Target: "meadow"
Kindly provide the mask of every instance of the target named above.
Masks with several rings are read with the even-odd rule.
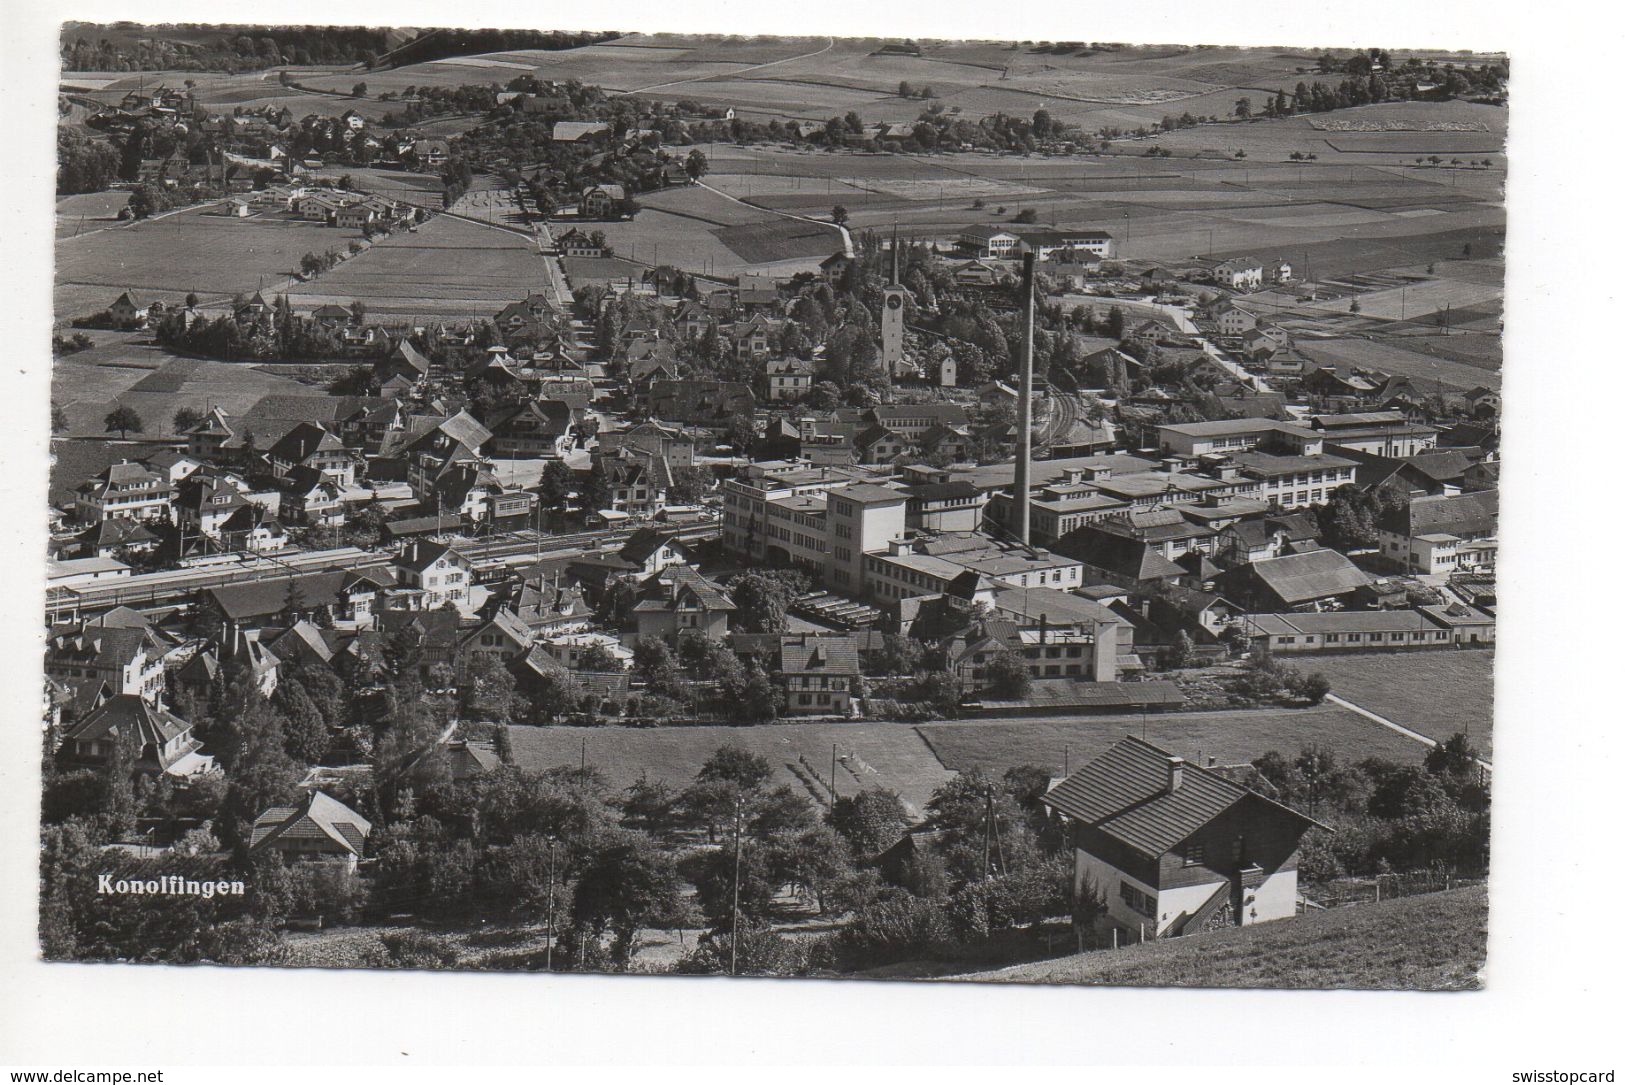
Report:
[[[932,791],[952,777],[913,727],[906,723],[791,723],[755,726],[689,726],[656,728],[515,726],[510,729],[516,764],[535,770],[584,761],[605,775],[616,792],[643,778],[664,782],[676,792],[688,786],[706,760],[722,745],[738,745],[766,758],[774,768],[774,784],[788,784],[807,797],[823,802],[828,794],[801,762],[803,756],[824,780],[828,781],[832,748],[847,761],[837,765],[837,793],[851,795],[856,789],[888,788],[897,792],[921,816]]]
[[[1494,685],[1494,651],[1476,650],[1328,656],[1305,664],[1302,669],[1318,671],[1330,678],[1334,694],[1440,742],[1459,732],[1467,732],[1485,759],[1491,758]]]
[[[1311,913],[1295,919],[1038,962],[956,978],[990,982],[1236,988],[1478,990],[1487,949],[1487,887],[1475,886]]]
[[[426,319],[492,316],[507,303],[546,288],[547,274],[535,242],[510,231],[439,215],[412,232],[399,230],[375,244],[371,249],[313,280],[290,289],[290,299],[299,310],[331,302],[363,301],[373,314]]]
[[[301,256],[309,251],[341,250],[361,232],[266,215],[239,220],[207,213],[207,208],[199,207],[137,223],[57,240],[55,314],[60,321],[104,310],[125,288],[134,288],[140,298],[175,302],[194,292],[205,302],[225,300],[238,293],[280,288],[297,271]]]
[[[142,418],[147,436],[172,434],[174,413],[183,407],[204,411],[217,406],[241,414],[266,394],[302,395],[323,393],[321,389],[262,371],[246,363],[225,363],[178,357],[129,334],[92,332],[92,337],[107,337],[94,348],[55,360],[52,371],[52,402],[62,407],[68,419],[67,436],[103,436],[105,415],[117,405],[132,407]]]
[[[1041,719],[960,721],[920,725],[919,730],[944,766],[957,772],[979,769],[996,776],[1013,765],[1037,764],[1059,777],[1069,765],[1074,770],[1130,733],[1200,763],[1245,764],[1272,750],[1291,756],[1310,743],[1325,745],[1350,761],[1373,755],[1416,764],[1425,751],[1421,745],[1336,705],[1314,708],[1172,713],[1136,715],[1053,717]]]
[[[708,757],[722,744],[740,745],[769,759],[775,779],[822,803],[833,745],[839,756],[836,783],[841,795],[860,787],[895,789],[916,812],[923,811],[932,791],[958,772],[979,769],[996,776],[1015,765],[1036,764],[1059,776],[1068,765],[1074,770],[1130,732],[1148,739],[1197,760],[1212,757],[1225,764],[1245,763],[1273,749],[1293,756],[1308,743],[1326,744],[1347,760],[1379,755],[1409,764],[1419,762],[1424,747],[1343,708],[1328,706],[1314,709],[1184,713],[1141,716],[1073,717],[945,722],[919,725],[883,722],[778,723],[753,726],[691,726],[658,728],[517,726],[511,729],[516,762],[530,770],[579,763],[584,754],[586,763],[604,773],[615,791],[641,779],[662,780],[675,791],[687,786]]]

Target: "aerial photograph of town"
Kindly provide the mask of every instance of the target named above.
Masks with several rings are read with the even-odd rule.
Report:
[[[1487,949],[1509,58],[1372,41],[1366,47],[738,36],[649,32],[68,22],[60,34],[43,676],[27,661],[29,716],[42,679],[38,953],[48,961],[1246,988],[1479,989]]]

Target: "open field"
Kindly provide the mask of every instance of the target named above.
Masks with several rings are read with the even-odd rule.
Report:
[[[1486,650],[1326,656],[1301,663],[1299,669],[1324,673],[1332,683],[1333,693],[1366,709],[1441,742],[1460,732],[1467,731],[1485,759],[1492,759],[1493,683],[1494,651]]]
[[[913,239],[950,241],[967,224],[1009,224],[1019,211],[1031,209],[1040,224],[1111,231],[1124,258],[1181,261],[1199,255],[1284,255],[1319,278],[1460,258],[1465,243],[1486,254],[1499,251],[1505,223],[1498,171],[1434,170],[1387,164],[1376,166],[1201,160],[1150,161],[1127,154],[1054,158],[965,153],[922,156],[849,154],[719,145],[705,148],[712,162],[706,185],[758,206],[825,219],[835,203],[847,207],[853,231],[897,229]]]
[[[128,203],[130,192],[123,190],[109,190],[62,197],[57,199],[55,234],[58,238],[70,237],[90,230],[104,228],[117,222],[117,214]]]
[[[116,405],[132,406],[142,418],[147,436],[171,434],[173,414],[183,406],[203,411],[217,405],[233,413],[242,413],[266,394],[298,395],[323,393],[321,389],[261,371],[249,364],[232,364],[178,357],[127,334],[92,332],[93,337],[114,336],[97,347],[56,360],[52,373],[52,401],[62,407],[69,421],[67,436],[103,436],[105,415]]]
[[[1272,750],[1291,756],[1311,742],[1331,747],[1339,756],[1352,760],[1375,755],[1409,763],[1419,762],[1425,747],[1360,716],[1334,705],[1315,708],[1172,713],[1139,715],[1054,717],[1029,719],[968,721],[920,725],[919,731],[946,767],[959,772],[978,767],[996,776],[1014,765],[1036,764],[1059,776],[1068,764],[1074,769],[1096,757],[1127,734],[1137,735],[1204,765],[1214,758],[1221,764],[1244,764]]]
[[[239,220],[209,213],[204,206],[85,236],[58,240],[55,303],[58,320],[99,312],[127,287],[134,287],[139,297],[178,301],[191,291],[205,301],[217,301],[264,286],[272,287],[296,273],[301,256],[308,251],[343,250],[349,240],[359,238],[361,233],[268,215]]]
[[[1283,921],[1044,961],[957,978],[1008,983],[1053,983],[1246,988],[1475,990],[1487,951],[1487,887],[1480,885],[1382,902],[1337,908]]]
[[[1295,344],[1300,353],[1317,362],[1353,365],[1419,381],[1425,390],[1466,391],[1480,385],[1492,388],[1500,388],[1501,374],[1498,359],[1485,358],[1471,362],[1432,354],[1435,343],[1442,349],[1457,336],[1446,337],[1436,334],[1401,340],[1377,341],[1367,339],[1300,339]]]
[[[1408,161],[1407,156],[1493,156],[1500,164],[1507,128],[1507,112],[1504,108],[1458,101],[1439,102],[1397,102],[1277,119],[1200,126],[1161,134],[1120,146],[1159,145],[1177,156],[1196,155],[1231,157],[1240,149],[1248,158],[1279,162],[1295,151],[1318,154],[1319,159],[1351,162],[1374,161],[1379,154],[1388,162]]]
[[[857,788],[890,788],[920,812],[934,789],[951,778],[915,729],[904,723],[844,723],[838,722],[749,726],[690,726],[655,728],[514,726],[511,731],[516,764],[535,770],[580,762],[584,741],[586,762],[605,774],[614,790],[623,789],[644,776],[680,790],[690,783],[707,758],[723,745],[738,745],[767,758],[774,767],[774,783],[788,784],[814,798],[814,791],[792,768],[803,755],[827,780],[832,746],[847,760],[837,771],[837,792],[850,795]]]
[[[607,775],[613,788],[622,789],[645,775],[681,790],[715,749],[724,744],[740,745],[769,758],[777,781],[805,789],[806,783],[792,768],[803,755],[826,777],[832,743],[843,760],[836,784],[845,793],[855,786],[892,788],[917,810],[922,810],[932,791],[959,771],[981,768],[995,775],[1014,765],[1037,764],[1060,776],[1067,762],[1075,769],[1129,733],[1140,734],[1142,722],[1138,715],[949,722],[920,725],[879,722],[784,723],[749,727],[705,726],[654,728],[516,726],[512,733],[517,763],[534,770],[579,761],[586,741],[586,761]],[[1420,760],[1424,747],[1347,710],[1329,706],[1316,709],[1186,713],[1147,716],[1144,722],[1146,738],[1194,758],[1216,758],[1222,763],[1245,763],[1273,749],[1291,755],[1312,742],[1330,746],[1345,759],[1380,756],[1411,763]]]
[[[464,318],[477,315],[492,316],[507,303],[546,288],[546,273],[535,243],[512,232],[439,215],[412,232],[399,230],[375,244],[370,250],[310,282],[290,289],[290,299],[298,309],[311,308],[329,302],[364,301],[373,314],[425,318]]]

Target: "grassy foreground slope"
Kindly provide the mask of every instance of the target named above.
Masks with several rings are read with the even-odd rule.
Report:
[[[1116,951],[1105,950],[955,978],[990,982],[1253,988],[1342,988],[1440,990],[1470,990],[1480,988],[1487,941],[1487,891],[1482,885],[1311,914],[1294,920],[1152,943]]]

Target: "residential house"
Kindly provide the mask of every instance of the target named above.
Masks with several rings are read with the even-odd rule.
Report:
[[[727,634],[731,614],[737,609],[731,597],[718,585],[687,565],[672,565],[643,580],[638,586],[633,612],[638,637],[662,637],[670,633],[696,633],[714,641],[721,641]]]
[[[642,527],[633,533],[625,542],[619,552],[620,557],[637,568],[640,576],[653,575],[673,565],[687,564],[693,561],[695,555],[691,548],[682,541],[679,533],[650,527]]]
[[[48,676],[70,682],[92,679],[105,684],[112,693],[133,695],[156,703],[163,691],[165,661],[174,647],[135,612],[120,608],[112,613],[52,632],[47,643],[45,672]]]
[[[779,645],[780,671],[785,692],[785,714],[850,715],[854,688],[861,671],[856,643],[851,637],[808,635],[781,636]]]
[[[1298,914],[1298,853],[1303,835],[1319,823],[1226,777],[1142,740],[1129,736],[1046,792],[1039,801],[1062,818],[1075,856],[1074,893],[1090,890],[1105,900],[1102,923],[1133,940],[1154,939],[1291,918]]]
[[[806,396],[811,390],[814,372],[811,363],[792,357],[771,359],[766,363],[767,397],[770,401],[796,401]]]
[[[188,776],[211,769],[213,760],[198,754],[199,742],[193,735],[192,725],[150,700],[131,694],[118,693],[108,698],[65,731],[59,754],[70,764],[97,767],[112,765],[122,746],[130,759],[132,773],[153,776],[163,775]]]
[[[296,805],[274,806],[261,813],[254,821],[249,846],[250,855],[276,854],[285,862],[333,862],[353,871],[362,854],[372,827],[369,821],[344,804],[319,790],[312,790]]]
[[[649,395],[650,413],[655,419],[714,429],[725,429],[736,415],[752,415],[755,409],[755,397],[748,385],[741,382],[710,380],[656,380],[651,383]]]
[[[167,474],[127,460],[110,465],[74,490],[75,517],[82,523],[93,524],[109,519],[166,520],[170,518],[173,489]]]
[[[1251,258],[1237,258],[1218,263],[1211,270],[1214,280],[1224,286],[1237,290],[1258,290],[1263,284],[1263,267],[1261,263]]]
[[[528,399],[523,402],[497,410],[488,419],[491,437],[487,447],[493,457],[560,458],[574,446],[577,414],[568,404],[556,399]]]
[[[298,468],[307,467],[343,489],[354,485],[356,469],[355,458],[338,437],[317,422],[299,422],[271,446],[267,453],[267,460],[275,478],[286,478]]]
[[[617,184],[597,184],[584,190],[578,202],[579,212],[583,217],[601,219],[620,218],[628,201],[625,188]],[[566,122],[560,122],[554,129],[562,128]]]
[[[432,610],[448,602],[460,605],[468,600],[473,581],[473,562],[451,546],[428,540],[419,539],[413,541],[397,561],[396,568],[399,585],[421,593],[421,602],[414,609]]]
[[[603,244],[596,241],[580,230],[572,228],[555,238],[555,247],[560,255],[565,257],[598,258],[605,256],[605,248]]]
[[[146,326],[152,309],[152,302],[138,301],[132,292],[125,290],[108,307],[107,312],[110,320],[114,327],[127,330],[138,329]]]

